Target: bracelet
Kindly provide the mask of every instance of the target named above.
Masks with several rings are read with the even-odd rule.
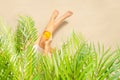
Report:
[[[51,36],[51,33],[48,31],[44,31],[43,33],[43,37],[48,40]]]

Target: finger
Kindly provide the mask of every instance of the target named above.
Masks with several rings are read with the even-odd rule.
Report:
[[[51,16],[49,23],[53,23],[58,15],[60,13],[56,10],[54,10]]]
[[[55,10],[52,15],[49,22],[46,27],[45,30],[50,32],[53,33],[54,24],[55,20],[59,13],[57,10]]]
[[[54,29],[57,29],[60,24],[67,18],[71,16],[73,13],[71,11],[67,11],[66,13],[55,21],[55,24]]]

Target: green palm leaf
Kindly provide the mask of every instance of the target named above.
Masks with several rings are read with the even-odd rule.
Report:
[[[78,33],[73,32],[66,42],[64,42],[61,49],[60,50],[56,50],[52,53],[52,57],[51,57],[47,55],[45,56],[40,53],[35,53],[33,47],[34,43],[37,38],[37,31],[35,28],[34,22],[31,17],[25,16],[20,16],[20,17],[18,21],[18,25],[16,31],[14,31],[9,27],[2,22],[2,19],[0,22],[0,80],[106,80],[118,80],[120,76],[120,50],[119,48],[114,51],[111,50],[111,48],[105,49],[103,45],[101,46],[99,42],[98,47],[94,46],[95,45],[90,43],[89,45],[87,41],[86,42],[83,36]]]

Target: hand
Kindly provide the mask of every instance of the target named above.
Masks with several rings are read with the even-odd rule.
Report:
[[[57,10],[55,10],[52,15],[49,21],[49,22],[46,27],[42,35],[42,36],[41,36],[37,39],[36,43],[38,43],[40,47],[44,49],[45,53],[51,52],[51,48],[52,36],[57,28],[61,25],[64,20],[69,17],[73,14],[71,11],[67,11],[67,12],[57,19],[56,19],[59,13]],[[44,32],[47,31],[49,36],[48,35],[49,38],[48,39],[44,37],[45,36]],[[46,34],[46,36],[47,36],[47,35]]]

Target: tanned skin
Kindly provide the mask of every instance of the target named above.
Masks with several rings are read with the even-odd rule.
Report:
[[[43,34],[38,37],[38,39],[36,40],[35,44],[38,44],[44,50],[44,53],[48,54],[47,53],[52,53],[51,42],[52,42],[52,36],[58,27],[60,27],[60,26],[64,22],[65,19],[71,16],[73,13],[71,11],[68,11],[65,13],[61,17],[57,18],[59,14],[59,12],[56,10],[53,11],[52,15],[51,15],[51,17],[46,27],[45,28],[43,32],[46,31],[50,32],[51,33],[51,35],[49,39],[46,39],[43,37]],[[56,18],[57,18],[57,19]]]

